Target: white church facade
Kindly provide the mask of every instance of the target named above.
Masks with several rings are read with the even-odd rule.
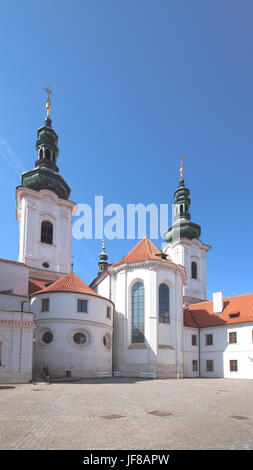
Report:
[[[179,187],[175,192],[173,225],[165,232],[163,249],[159,250],[147,237],[140,241],[119,261],[109,264],[104,245],[99,256],[99,274],[89,286],[71,271],[71,225],[77,204],[69,200],[70,188],[61,176],[57,165],[58,153],[58,139],[49,116],[50,104],[48,99],[47,106],[48,112],[44,125],[38,130],[37,155],[34,169],[22,174],[21,185],[16,189],[17,215],[20,236],[18,261],[0,259],[0,383],[27,383],[48,368],[50,376],[56,377],[69,376],[76,378],[97,377],[101,375],[118,375],[132,377],[174,378],[193,377],[220,377],[253,379],[253,294],[224,298],[221,292],[215,294],[212,301],[206,300],[206,256],[211,247],[200,240],[201,227],[190,220],[190,191],[184,185],[182,165]]]

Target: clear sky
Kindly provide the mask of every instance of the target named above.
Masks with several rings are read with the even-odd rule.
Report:
[[[0,6],[0,92],[1,100],[0,123],[0,186],[1,208],[0,257],[10,259],[18,258],[18,224],[16,220],[15,187],[20,184],[20,173],[34,167],[36,131],[44,122],[46,93],[42,90],[49,85],[55,93],[52,98],[52,114],[53,126],[59,137],[60,152],[58,162],[60,172],[72,189],[70,199],[78,203],[86,203],[93,207],[95,195],[103,195],[105,205],[111,203],[125,204],[173,203],[173,194],[179,183],[179,155],[184,154],[185,184],[191,189],[191,209],[192,221],[202,226],[201,240],[212,246],[207,262],[208,297],[220,289],[227,296],[252,292],[252,267],[253,219],[252,215],[253,79],[252,51],[253,47],[253,4],[251,0],[76,0],[63,0],[2,0]],[[101,250],[101,240],[73,240],[72,251],[75,273],[89,284],[97,274],[98,255]],[[110,262],[117,261],[131,249],[139,240],[107,240],[106,247]],[[160,248],[162,239],[153,241]]]

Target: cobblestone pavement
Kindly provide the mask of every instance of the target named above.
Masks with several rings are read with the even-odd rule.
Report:
[[[232,449],[253,450],[253,380],[214,379],[148,380],[118,379],[84,380],[74,383],[53,383],[49,385],[44,383],[11,385],[0,385],[0,449],[45,449],[88,449],[92,450],[119,449],[132,450],[137,449],[162,450],[185,449]],[[120,415],[114,419],[105,419],[111,415]],[[154,410],[162,413],[150,414]]]

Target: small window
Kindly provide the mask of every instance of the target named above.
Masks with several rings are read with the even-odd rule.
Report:
[[[0,342],[0,367],[2,364],[2,342]]]
[[[206,345],[213,345],[213,336],[212,334],[208,334],[207,336],[206,334]]]
[[[235,332],[229,332],[229,343],[237,343],[237,333]]]
[[[106,333],[103,337],[103,344],[108,351],[111,349],[111,337],[109,333]]]
[[[43,157],[43,150],[41,149],[39,153],[39,159],[42,159]]]
[[[49,331],[48,331],[44,333],[42,337],[42,341],[47,344],[50,344],[52,342],[53,338],[53,334]]]
[[[41,265],[45,268],[49,268],[49,263],[45,262]]]
[[[41,225],[41,242],[43,243],[52,244],[53,242],[53,226],[51,222],[47,221],[43,221]]]
[[[238,371],[238,367],[237,360],[230,360],[230,370],[231,372],[235,372]]]
[[[111,307],[108,307],[107,305],[107,318],[110,319],[111,319]]]
[[[195,346],[197,345],[197,335],[192,335],[192,345]]]
[[[49,160],[50,160],[50,153],[49,149],[46,149],[45,156],[46,159]]]
[[[197,371],[198,369],[198,361],[197,360],[193,360],[192,363],[192,371]]]
[[[84,333],[80,332],[78,332],[73,335],[73,340],[76,344],[80,345],[84,345],[87,341],[87,337]]]
[[[206,369],[208,372],[212,372],[213,370],[213,360],[207,360],[206,363]]]
[[[46,299],[42,299],[41,302],[41,311],[44,312],[48,312],[49,310],[49,298],[44,298]]]
[[[84,300],[78,299],[77,304],[77,311],[80,312],[87,313],[87,300]]]
[[[191,265],[191,276],[193,279],[197,279],[197,264],[196,262],[192,262]]]

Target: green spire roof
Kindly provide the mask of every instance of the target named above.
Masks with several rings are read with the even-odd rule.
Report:
[[[107,259],[108,261],[108,256],[105,251],[105,242],[103,239],[103,244],[101,254],[100,252],[99,259],[100,261],[98,262],[99,272],[99,273],[107,269],[108,264]]]
[[[180,170],[181,176],[178,189],[175,191],[174,195],[175,199],[174,204],[174,209],[173,224],[164,234],[164,238],[166,242],[171,242],[177,239],[182,238],[195,239],[193,238],[199,239],[201,232],[201,227],[193,222],[190,222],[191,216],[189,211],[190,207],[191,201],[189,197],[190,193],[189,189],[185,187],[184,182],[182,165]]]
[[[29,171],[25,172],[21,175],[21,186],[23,186],[38,191],[42,189],[47,189],[53,191],[62,199],[68,199],[71,191],[69,187],[59,173],[59,170],[56,164],[59,152],[58,145],[58,136],[52,128],[52,122],[49,116],[49,111],[48,113],[44,125],[38,129],[37,134],[36,148],[37,154],[37,159],[35,162],[35,168]]]

